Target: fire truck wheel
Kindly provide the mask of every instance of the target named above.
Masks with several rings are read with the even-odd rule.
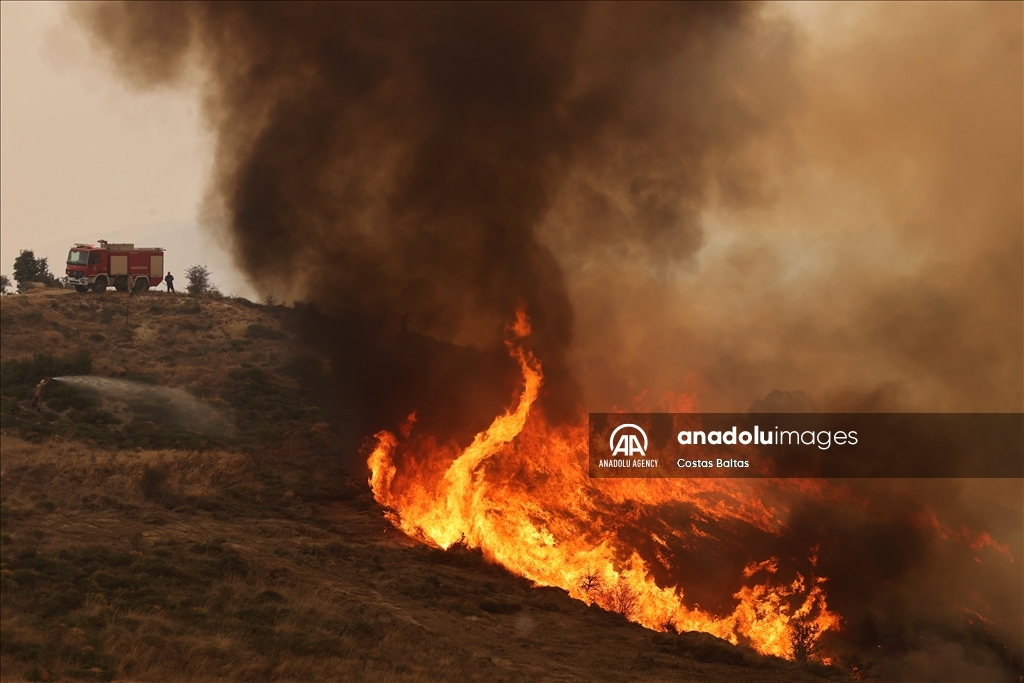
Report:
[[[87,287],[89,286],[81,285],[75,285],[75,290],[80,293],[87,293],[89,288]]]
[[[134,288],[136,292],[144,292],[148,290],[150,286],[149,280],[145,277],[136,279]]]
[[[98,278],[93,285],[93,291],[97,293],[103,293],[107,286],[107,282],[105,278]]]

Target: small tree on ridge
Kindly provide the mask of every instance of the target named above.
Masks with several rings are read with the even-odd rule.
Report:
[[[201,295],[215,289],[210,279],[210,273],[208,268],[204,265],[193,265],[186,270],[187,290],[190,294],[197,295]]]
[[[37,282],[49,286],[55,286],[59,284],[56,277],[49,272],[47,258],[36,259],[33,250],[21,250],[19,256],[14,260],[13,278],[18,284],[19,292],[26,289],[25,285],[30,282]]]

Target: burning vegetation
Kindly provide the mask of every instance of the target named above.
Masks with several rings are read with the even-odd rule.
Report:
[[[684,504],[695,501],[721,484],[668,482],[654,501],[646,481],[591,482],[587,474],[586,435],[580,426],[553,427],[534,408],[543,379],[541,365],[528,347],[529,322],[521,310],[508,332],[507,344],[523,373],[523,386],[516,407],[500,416],[466,448],[436,442],[432,435],[418,435],[413,414],[401,430],[402,440],[388,432],[380,432],[368,462],[371,472],[370,485],[377,500],[392,510],[388,518],[410,536],[444,549],[459,544],[481,549],[486,557],[541,585],[564,588],[572,597],[603,607],[654,630],[704,631],[737,644],[741,639],[762,654],[805,659],[817,650],[819,635],[840,625],[839,617],[827,608],[822,578],[797,576],[787,585],[773,581],[777,566],[775,558],[743,568],[744,579],[757,575],[764,583],[741,587],[734,596],[739,602],[731,614],[719,618],[697,607],[687,607],[681,586],[659,586],[648,564],[628,538],[631,533],[644,533],[643,520],[623,506],[634,502]],[[738,508],[722,507],[717,516],[748,524],[757,523]],[[656,557],[670,573],[673,567],[661,552]],[[652,532],[651,539],[667,550],[669,545]],[[677,531],[673,534],[685,543],[688,535]]]
[[[913,279],[898,253],[853,273],[856,297],[836,291],[839,269],[814,280],[819,252],[786,253],[784,231],[713,244],[727,275],[706,285],[682,278],[709,240],[701,216],[711,206],[733,217],[772,205],[768,176],[808,151],[790,140],[799,105],[812,95],[802,89],[801,42],[792,25],[755,4],[293,4],[89,4],[72,10],[125,79],[143,89],[187,82],[198,86],[217,145],[206,213],[232,244],[239,263],[259,288],[302,305],[302,334],[333,359],[336,423],[345,424],[353,454],[367,435],[371,490],[398,529],[435,548],[469,547],[540,586],[553,586],[657,631],[703,631],[781,658],[843,660],[862,675],[874,657],[892,662],[886,675],[996,676],[1015,666],[1022,612],[1019,541],[1020,519],[997,505],[974,505],[954,482],[698,480],[590,480],[586,473],[586,410],[664,392],[673,410],[764,396],[768,381],[807,382],[835,410],[924,409],[1021,410],[1020,262],[1020,182],[1009,183],[987,214],[984,244],[965,251],[960,224],[912,225],[906,196],[864,199],[902,227],[854,245],[861,256],[898,233],[916,255],[937,230],[949,237],[947,258],[927,262]],[[810,141],[871,178],[883,164],[857,155],[862,145],[809,128]],[[753,282],[752,304],[729,309],[742,276]],[[957,197],[951,177],[926,177],[935,197]],[[848,235],[821,238],[847,268]],[[689,362],[707,368],[699,378],[663,368]],[[1019,68],[1005,68],[998,77],[1020,95]],[[684,363],[666,336],[692,340]],[[1017,157],[996,176],[1022,179]],[[826,201],[803,188],[793,194],[810,206]],[[899,183],[912,186],[916,165],[908,163]],[[779,297],[780,283],[812,298]],[[757,151],[781,144],[766,162]],[[997,8],[977,19],[995,25]],[[907,158],[932,158],[911,147]]]

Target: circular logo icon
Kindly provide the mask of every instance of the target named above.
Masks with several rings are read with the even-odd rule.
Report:
[[[644,457],[648,446],[648,438],[644,430],[636,424],[627,423],[620,425],[612,431],[609,441],[609,446],[613,456],[620,455],[627,457]]]

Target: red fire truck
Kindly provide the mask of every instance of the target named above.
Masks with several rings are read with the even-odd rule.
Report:
[[[66,272],[69,284],[74,286],[78,292],[85,293],[90,289],[98,293],[103,292],[109,285],[120,291],[145,291],[163,280],[164,248],[136,248],[132,243],[110,243],[99,239],[99,246],[88,244],[75,244],[68,255]]]

